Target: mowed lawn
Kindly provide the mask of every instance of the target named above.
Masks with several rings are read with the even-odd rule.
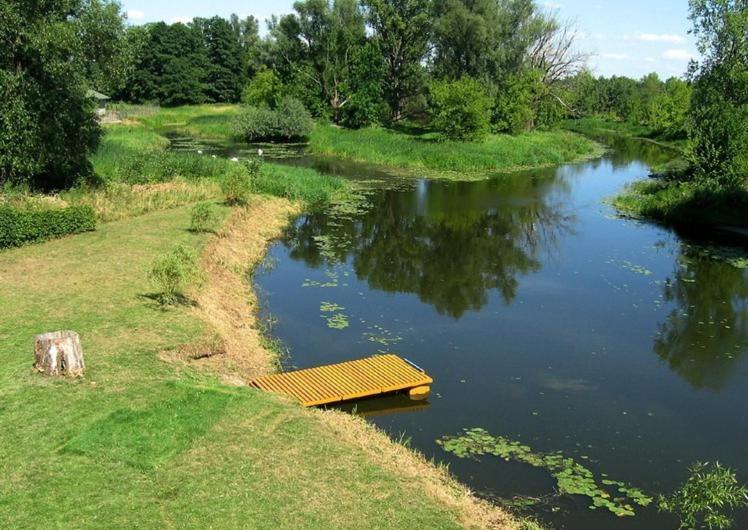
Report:
[[[186,306],[163,311],[152,300],[144,272],[157,254],[177,242],[200,248],[209,236],[189,233],[189,208],[182,207],[103,225],[95,232],[0,253],[0,478],[0,528],[457,528],[457,515],[402,478],[390,474],[353,446],[342,442],[311,413],[274,397],[243,388],[223,386],[211,378],[161,360],[158,353],[197,339],[207,330],[194,309]],[[34,335],[60,328],[80,332],[87,362],[87,375],[79,380],[49,380],[32,372]]]

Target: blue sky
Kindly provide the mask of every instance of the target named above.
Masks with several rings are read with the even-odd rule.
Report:
[[[591,53],[590,66],[599,75],[626,75],[638,78],[654,70],[664,77],[679,76],[685,73],[690,58],[696,55],[694,40],[688,33],[689,26],[687,0],[617,0],[613,1],[579,0],[538,0],[540,5],[556,11],[561,19],[575,21],[579,38],[579,47]],[[282,14],[292,11],[293,0],[184,0],[177,2],[162,0],[122,0],[123,6],[133,24],[162,20],[169,22],[186,21],[195,16],[227,16],[233,12],[242,15],[252,14],[263,20],[273,14]]]

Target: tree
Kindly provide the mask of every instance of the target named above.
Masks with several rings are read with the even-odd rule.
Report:
[[[257,72],[244,89],[242,97],[242,102],[250,106],[259,107],[266,107],[274,109],[280,101],[283,95],[283,86],[279,78],[273,70],[262,69]]]
[[[147,26],[146,40],[125,91],[133,101],[157,101],[166,106],[202,103],[206,101],[206,74],[209,70],[209,62],[206,49],[203,44],[200,29],[179,23],[170,25],[160,22]]]
[[[474,141],[484,140],[488,132],[491,101],[480,81],[468,77],[464,77],[456,81],[437,81],[431,86],[432,109],[432,126],[450,140]]]
[[[421,90],[423,74],[422,63],[428,54],[432,28],[430,16],[431,0],[362,0],[366,10],[366,18],[374,33],[374,40],[382,54],[385,66],[384,87],[384,97],[390,109],[390,120],[397,121],[401,119],[407,101]]]
[[[92,170],[87,156],[99,145],[100,129],[94,115],[94,102],[87,96],[86,53],[79,29],[85,6],[80,1],[54,0],[31,2],[5,1],[0,15],[0,182],[27,183],[48,189],[57,189],[70,184]]]
[[[743,186],[748,174],[748,0],[690,0],[690,16],[694,26],[693,32],[697,38],[697,46],[703,58],[701,62],[692,64],[691,76],[694,86],[693,100],[691,110],[691,137],[693,144],[692,159],[695,179],[704,182],[714,182],[720,188],[731,189]]]
[[[264,66],[263,51],[263,42],[259,34],[259,21],[252,15],[241,19],[235,14],[231,14],[229,21],[237,41],[241,49],[242,56],[241,61],[245,79],[252,79],[260,69]]]
[[[126,38],[125,25],[125,16],[121,11],[119,3],[103,0],[83,0],[80,9],[80,15],[75,19],[77,28],[81,39],[82,51],[86,59],[84,62],[85,74],[91,86],[97,90],[111,95],[122,88],[133,59],[129,42]]]
[[[206,77],[207,87],[206,94],[210,101],[217,102],[237,102],[240,98],[245,79],[243,74],[241,45],[230,23],[221,17],[217,16],[204,21],[199,25],[207,54],[209,65]]]
[[[383,98],[384,92],[383,82],[385,66],[376,43],[370,41],[362,47],[354,50],[351,60],[351,67],[346,91],[349,95],[349,101],[344,110],[342,122],[346,127],[357,128],[367,126],[380,121],[386,113],[386,105]]]
[[[349,95],[346,91],[354,51],[365,43],[365,27],[363,15],[356,0],[335,0],[332,4],[327,0],[305,0],[294,3],[295,14],[285,15],[272,29],[277,52],[282,58],[281,78],[285,84],[300,89],[300,96],[311,109],[316,107],[311,99],[318,98],[331,110],[333,119],[337,122],[341,120],[341,110],[349,103]]]
[[[495,83],[519,71],[523,67],[529,47],[539,37],[542,27],[534,3],[530,0],[434,0],[434,8],[433,55],[432,62],[435,75],[441,78],[458,79],[466,75]]]

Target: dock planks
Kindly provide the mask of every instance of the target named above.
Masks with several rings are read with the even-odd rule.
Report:
[[[407,361],[394,354],[378,355],[363,359],[260,377],[252,381],[250,385],[265,391],[284,394],[294,397],[305,407],[337,403],[431,385],[434,381],[427,374]]]

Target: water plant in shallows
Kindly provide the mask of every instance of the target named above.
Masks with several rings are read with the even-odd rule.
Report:
[[[748,487],[740,484],[732,470],[723,466],[718,462],[712,464],[698,462],[691,466],[689,477],[681,487],[669,496],[659,496],[658,507],[661,511],[672,513],[680,518],[680,529],[691,530],[706,528],[713,530],[725,530],[733,527],[732,510],[748,507]]]
[[[645,507],[652,503],[653,498],[639,489],[621,482],[608,479],[599,480],[591,470],[559,451],[548,453],[536,452],[529,446],[502,436],[494,436],[481,428],[464,429],[464,433],[459,436],[446,436],[436,441],[442,448],[460,458],[475,458],[486,455],[496,456],[505,460],[520,462],[548,471],[556,480],[556,487],[559,495],[580,495],[588,497],[591,502],[589,509],[605,509],[620,517],[636,515],[634,505]]]

